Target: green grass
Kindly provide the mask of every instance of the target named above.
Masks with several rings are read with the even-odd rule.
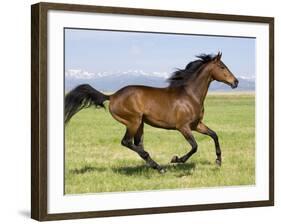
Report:
[[[203,187],[247,185],[255,185],[255,104],[254,95],[246,93],[242,94],[210,94],[205,101],[205,113],[204,122],[218,134],[221,146],[223,162],[220,168],[215,163],[215,151],[214,144],[211,138],[194,132],[198,145],[198,151],[184,164],[169,164],[172,156],[177,155],[181,156],[190,150],[190,146],[179,132],[153,128],[145,124],[144,135],[144,142],[145,148],[156,161],[166,168],[167,172],[163,175],[146,166],[144,161],[134,152],[119,145],[125,131],[125,127],[113,119],[108,110],[91,108],[83,110],[72,118],[65,131],[65,194],[71,194],[101,192],[112,192],[169,189]]]

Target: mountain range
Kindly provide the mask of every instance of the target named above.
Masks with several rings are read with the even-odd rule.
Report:
[[[65,71],[65,91],[69,91],[78,85],[86,83],[101,91],[108,92],[114,92],[123,87],[129,85],[142,85],[158,87],[165,87],[168,85],[167,78],[171,75],[166,72],[152,72],[148,73],[141,70],[132,70],[124,71],[106,72],[92,73],[78,69],[70,69]],[[217,82],[212,82],[210,87],[210,91],[218,91],[222,92],[229,91],[255,91],[255,77],[239,76],[241,77],[237,77],[239,81],[239,85],[237,89],[233,90],[228,86],[223,83]]]

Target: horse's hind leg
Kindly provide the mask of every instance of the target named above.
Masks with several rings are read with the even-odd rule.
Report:
[[[205,125],[204,123],[200,122],[197,127],[196,130],[198,132],[202,134],[208,135],[209,136],[213,139],[215,143],[216,155],[217,156],[216,163],[219,165],[221,165],[222,160],[221,157],[221,151],[219,143],[217,134],[212,130]]]
[[[184,135],[185,138],[189,143],[192,147],[191,149],[188,153],[181,157],[175,156],[172,158],[171,163],[184,163],[197,151],[197,147],[198,147],[194,137],[189,127],[185,127],[181,129],[180,128],[180,132]]]
[[[139,154],[140,157],[146,161],[148,165],[154,169],[156,169],[161,173],[165,172],[165,170],[150,157],[149,153],[144,150],[143,145],[142,138],[143,140],[143,123],[140,123],[142,124],[138,127],[131,126],[127,126],[127,129],[125,134],[121,142],[122,145],[134,151]],[[134,139],[134,144],[133,141],[133,137]]]
[[[142,146],[143,148],[143,132],[144,124],[142,121],[141,124],[138,129],[135,135],[134,136],[134,144],[137,146]]]

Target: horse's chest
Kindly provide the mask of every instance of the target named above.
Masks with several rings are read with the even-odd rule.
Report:
[[[199,116],[200,120],[202,120],[204,115],[204,106],[203,108],[202,106],[201,111]]]
[[[194,114],[191,124],[191,128],[194,129],[196,128],[199,123],[203,118],[204,114],[204,108],[205,107],[201,108],[195,113]]]
[[[202,119],[204,115],[204,107],[199,106],[197,107],[193,107],[193,117],[195,120],[200,119]]]

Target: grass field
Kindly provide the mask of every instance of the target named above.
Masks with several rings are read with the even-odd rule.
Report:
[[[198,145],[198,151],[184,164],[170,164],[171,156],[184,154],[190,150],[190,146],[179,132],[153,128],[146,125],[144,131],[144,144],[145,148],[155,160],[165,167],[167,171],[165,174],[160,174],[156,171],[147,167],[142,159],[134,152],[119,145],[125,131],[125,127],[113,119],[108,110],[91,108],[83,110],[72,118],[65,131],[65,194],[72,194],[98,192],[112,192],[167,189],[222,186],[249,185],[255,184],[255,104],[254,95],[249,93],[234,94],[209,94],[205,102],[205,113],[204,122],[218,134],[222,151],[222,166],[218,168],[215,162],[215,150],[213,141],[210,137],[201,135],[194,132]]]

